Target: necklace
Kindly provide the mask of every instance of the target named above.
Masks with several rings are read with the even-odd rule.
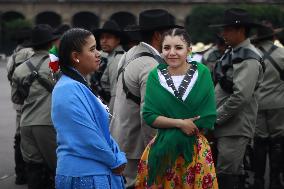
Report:
[[[196,64],[192,64],[192,65],[188,70],[187,68],[186,73],[180,85],[177,90],[176,88],[170,74],[169,73],[167,68],[161,69],[160,70],[164,77],[165,77],[167,85],[174,91],[174,95],[179,99],[182,100],[182,98],[192,78],[194,74],[197,69],[197,65]]]

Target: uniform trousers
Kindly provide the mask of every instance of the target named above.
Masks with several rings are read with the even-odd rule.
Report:
[[[16,109],[16,132],[14,138],[14,151],[15,167],[16,179],[15,183],[18,184],[25,184],[26,182],[26,164],[24,160],[23,159],[20,145],[21,141],[20,128],[20,124],[21,114],[22,114],[20,109]]]
[[[278,108],[280,109],[259,110],[257,117],[256,131],[254,141],[254,149],[253,160],[254,164],[253,168],[254,174],[254,188],[258,188],[260,189],[264,188],[264,183],[265,185],[264,178],[266,167],[267,155],[269,155],[269,163],[270,167],[269,171],[270,177],[270,188],[281,188],[280,179],[280,174],[284,167],[284,160],[283,162],[284,154],[284,108]]]
[[[257,122],[255,137],[266,138],[271,137],[269,138],[273,138],[284,137],[284,108],[282,108],[278,109],[262,110],[258,111]]]
[[[126,180],[126,184],[125,184],[127,189],[129,188],[130,189],[134,188],[136,180],[137,173],[138,169],[138,166],[140,159],[127,159],[127,161],[128,161],[124,171],[123,174]]]
[[[21,148],[24,161],[28,163],[42,163],[47,164],[50,170],[55,171],[56,167],[56,146],[57,148],[56,139],[56,134],[55,130],[53,126],[45,126],[39,125],[41,126],[27,126],[21,127]]]
[[[218,152],[217,161],[216,171],[218,176],[220,174],[231,175],[244,175],[244,164],[243,164],[245,152],[250,140],[248,137],[242,136],[225,136],[227,137],[223,137],[217,138],[217,150]]]

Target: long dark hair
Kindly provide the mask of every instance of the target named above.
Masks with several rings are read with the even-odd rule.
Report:
[[[71,54],[73,51],[80,52],[82,51],[82,47],[86,44],[86,40],[89,36],[94,35],[89,31],[84,29],[78,28],[73,28],[64,33],[61,39],[60,45],[59,48],[59,61],[60,69],[62,73],[75,80],[85,85],[86,86],[93,92],[88,85],[86,81],[76,70],[72,69],[72,65]]]

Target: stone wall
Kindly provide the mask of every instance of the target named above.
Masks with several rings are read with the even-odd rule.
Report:
[[[239,0],[172,0],[144,0],[140,1],[136,0],[122,0],[116,1],[112,0],[21,0],[0,0],[0,12],[4,13],[10,11],[15,11],[20,13],[25,16],[26,19],[33,21],[38,14],[45,11],[51,11],[56,13],[60,15],[63,23],[67,23],[71,24],[73,16],[77,13],[84,11],[88,11],[93,13],[100,18],[100,24],[104,23],[112,14],[116,12],[123,11],[129,12],[136,16],[143,10],[153,8],[162,8],[167,10],[173,14],[176,18],[178,24],[183,24],[187,15],[190,13],[192,5],[203,3],[229,3],[233,3],[244,2]],[[246,2],[253,3],[272,3],[284,3],[284,0],[246,0]]]

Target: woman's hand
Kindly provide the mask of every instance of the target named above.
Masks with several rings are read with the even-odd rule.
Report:
[[[177,127],[182,130],[185,134],[190,136],[198,133],[199,131],[197,127],[194,123],[194,121],[198,120],[200,117],[201,116],[197,116],[192,118],[186,119],[179,119],[178,122]]]
[[[124,164],[120,165],[120,166],[113,169],[112,170],[113,173],[117,175],[122,175],[122,173],[124,170],[126,166],[126,164]]]

